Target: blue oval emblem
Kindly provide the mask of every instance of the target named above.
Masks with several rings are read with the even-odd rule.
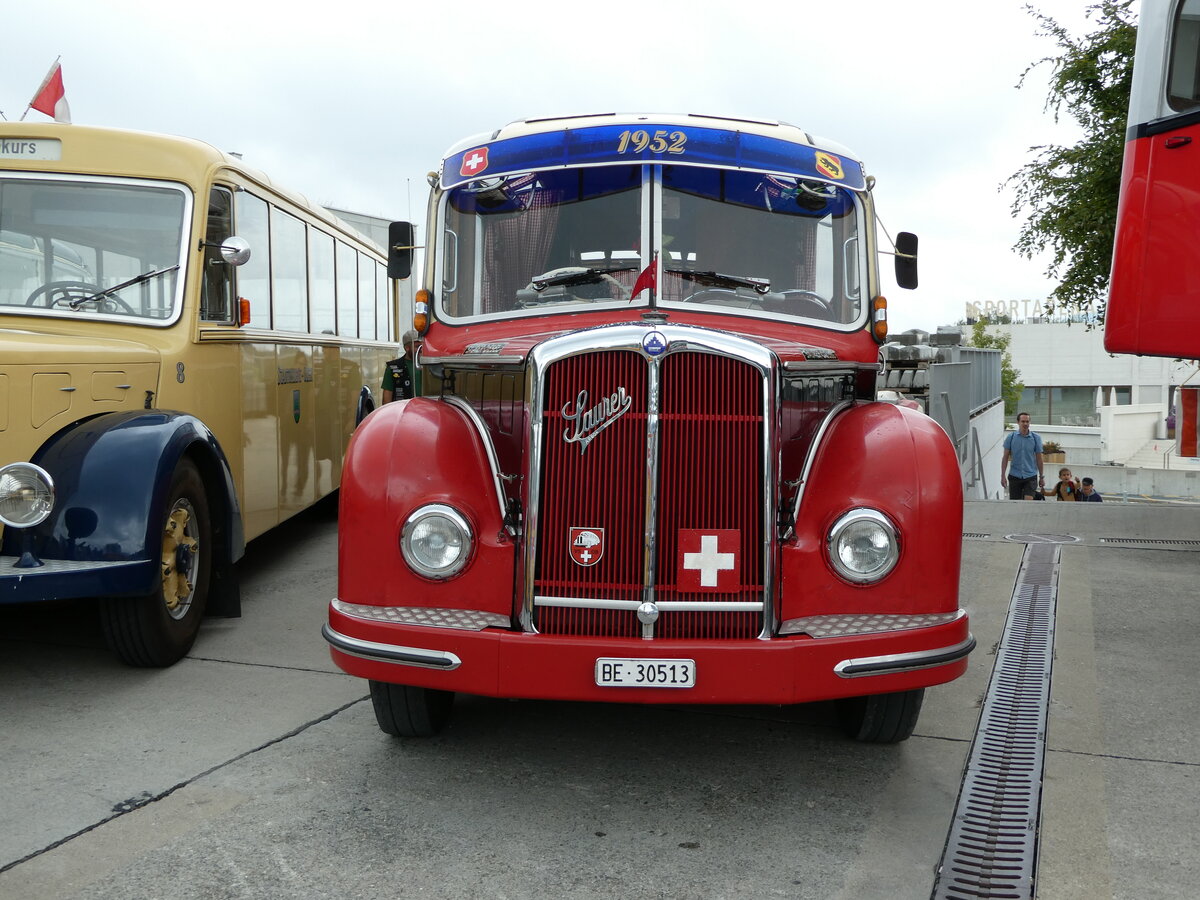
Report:
[[[649,356],[654,357],[659,356],[665,352],[668,346],[668,341],[662,333],[656,330],[653,330],[646,334],[642,342],[643,349]]]

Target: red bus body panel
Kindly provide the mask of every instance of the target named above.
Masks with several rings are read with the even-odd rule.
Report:
[[[1200,356],[1200,216],[1200,124],[1194,124],[1133,139],[1126,145],[1110,290],[1105,326],[1105,348],[1110,352],[1189,358]]]

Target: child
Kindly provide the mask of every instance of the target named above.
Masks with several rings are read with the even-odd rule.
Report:
[[[1078,501],[1081,497],[1081,487],[1079,482],[1073,479],[1071,469],[1064,467],[1059,470],[1059,482],[1055,484],[1053,488],[1044,490],[1045,496],[1055,496],[1058,501]]]
[[[1092,477],[1084,477],[1082,481],[1081,493],[1079,499],[1082,502],[1103,502],[1100,494],[1095,489]]]

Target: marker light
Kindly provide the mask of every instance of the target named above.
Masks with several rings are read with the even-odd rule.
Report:
[[[886,298],[882,296],[878,296],[873,300],[872,332],[875,339],[880,343],[885,342],[888,334],[887,311],[887,303]]]
[[[52,511],[55,497],[53,480],[46,471],[35,465],[27,463],[14,463],[0,468],[0,522],[10,527],[19,528],[35,526],[44,521]]]
[[[461,571],[469,559],[473,542],[470,528],[465,518],[452,507],[442,504],[431,504],[420,508],[410,515],[402,529],[400,543],[402,555],[409,567],[424,577],[441,580],[452,577]]]
[[[238,297],[238,326],[241,327],[249,324],[251,318],[250,303],[249,299],[242,297]]]
[[[899,559],[899,542],[895,527],[887,517],[877,510],[866,508],[857,508],[849,511],[839,518],[830,530],[827,542],[827,551],[831,564],[839,575],[847,580],[860,584],[879,581],[892,571]]]
[[[412,326],[420,334],[424,334],[428,327],[429,322],[428,309],[429,311],[430,293],[427,289],[419,289],[414,296],[414,312]]]

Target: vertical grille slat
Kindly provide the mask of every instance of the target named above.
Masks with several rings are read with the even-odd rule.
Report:
[[[727,601],[765,602],[764,463],[765,425],[763,375],[756,367],[733,357],[697,352],[671,353],[655,365],[633,350],[604,350],[558,360],[547,367],[544,385],[544,444],[533,589],[537,598],[571,598],[578,606],[537,605],[534,624],[543,633],[633,637],[643,633],[632,606],[643,598],[646,567],[647,449],[650,445],[650,377],[659,379],[658,448],[653,563],[655,600],[699,603]],[[680,530],[738,531],[738,589],[724,592],[683,589],[678,571]],[[760,611],[663,611],[655,628],[656,638],[741,639],[757,637],[763,624]],[[585,450],[570,438],[583,393],[589,408],[624,388],[631,406],[603,428],[594,427]],[[604,529],[604,551],[599,563],[585,567],[572,559],[569,535],[571,528]],[[587,608],[588,601],[622,601],[623,609]]]

